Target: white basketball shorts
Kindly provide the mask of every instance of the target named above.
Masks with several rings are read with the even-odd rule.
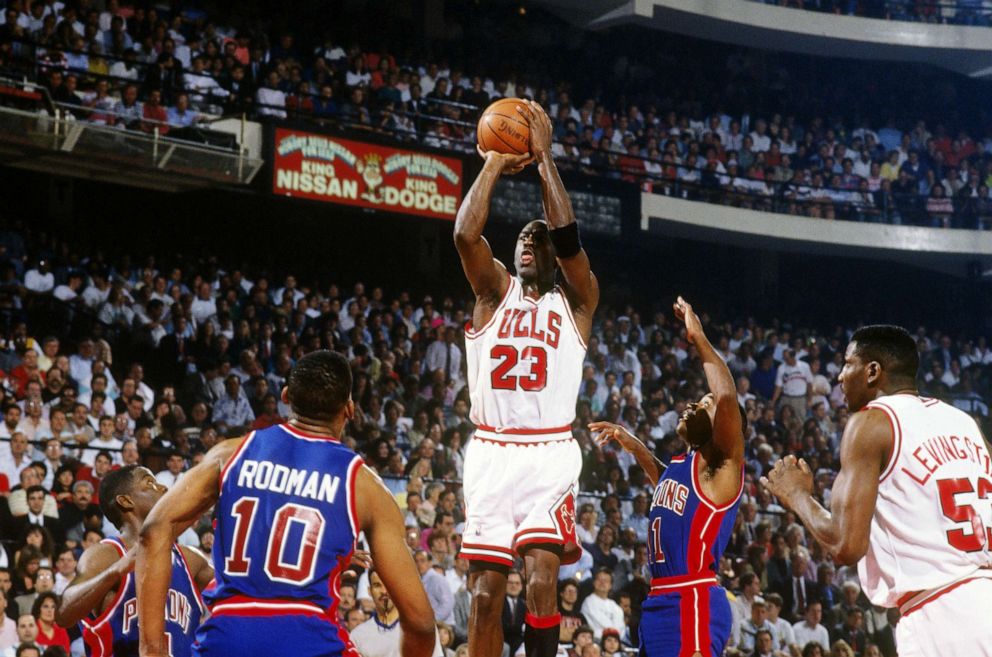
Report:
[[[526,442],[518,442],[512,436],[479,430],[467,446],[464,467],[464,491],[466,518],[461,554],[466,559],[512,566],[522,547],[535,544],[550,544],[564,546],[563,563],[575,562],[581,555],[575,532],[575,499],[582,462],[581,450],[569,431],[550,436],[526,436]]]
[[[899,657],[992,657],[992,626],[989,619],[992,615],[992,580],[985,576],[978,576],[929,592],[924,600],[903,606],[903,615],[896,628]]]

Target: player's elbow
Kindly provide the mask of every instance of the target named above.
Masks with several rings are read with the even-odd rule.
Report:
[[[71,608],[67,603],[67,599],[65,595],[57,608],[55,618],[56,622],[59,626],[67,629],[77,624],[81,620],[81,616],[71,613]]]
[[[834,562],[839,565],[850,566],[856,565],[867,553],[868,545],[867,539],[863,540],[847,540],[843,541],[834,553]]]
[[[464,225],[461,224],[464,222],[458,222],[456,225],[453,238],[456,248],[459,250],[469,247],[479,240],[479,236],[476,232],[469,229]]]
[[[404,633],[415,635],[424,639],[433,638],[436,631],[435,617],[432,609],[429,605],[428,607],[406,615],[401,621]]]

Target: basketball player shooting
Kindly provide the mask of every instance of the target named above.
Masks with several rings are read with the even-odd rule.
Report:
[[[862,587],[874,605],[899,608],[902,616],[895,630],[900,657],[931,657],[939,655],[992,656],[992,630],[987,622],[992,608],[992,555],[988,549],[992,531],[992,468],[987,445],[974,419],[942,401],[920,397],[915,382],[920,360],[914,339],[903,329],[892,326],[867,326],[854,332],[839,379],[849,408],[858,411],[850,418],[841,441],[841,468],[833,485],[829,512],[812,497],[813,474],[805,461],[790,455],[777,462],[762,484],[794,512],[837,563],[857,565]]]
[[[466,450],[464,487],[467,515],[461,554],[471,561],[469,582],[472,598],[469,626],[469,653],[474,657],[500,657],[503,644],[501,621],[507,574],[517,554],[523,556],[528,583],[525,646],[528,657],[553,657],[557,652],[560,618],[555,597],[559,564],[575,562],[581,554],[575,535],[574,495],[581,466],[581,452],[571,433],[586,347],[599,294],[598,285],[580,241],[572,207],[551,155],[551,121],[537,103],[522,101],[517,110],[530,126],[530,155],[510,155],[480,151],[486,162],[458,212],[454,238],[466,276],[477,298],[470,328],[465,331],[472,420],[479,429]],[[494,188],[501,175],[519,172],[532,158],[538,162],[545,220],[533,220],[523,227],[516,242],[513,277],[494,256],[483,234]],[[556,286],[556,263],[564,281]]]

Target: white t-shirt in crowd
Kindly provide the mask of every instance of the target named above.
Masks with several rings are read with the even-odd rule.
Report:
[[[795,365],[789,365],[783,362],[778,368],[776,376],[776,386],[782,388],[782,394],[788,396],[806,396],[808,387],[813,384],[813,378],[811,370],[808,364],[804,361],[797,360]]]

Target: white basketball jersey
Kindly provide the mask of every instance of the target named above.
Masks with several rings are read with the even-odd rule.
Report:
[[[877,502],[871,524],[869,549],[858,565],[861,582],[872,604],[892,608],[909,593],[937,588],[973,574],[978,568],[992,564],[989,543],[992,538],[992,466],[987,446],[975,421],[964,412],[938,400],[907,394],[883,396],[865,407],[886,412],[893,428],[894,442],[890,461],[880,477]]]
[[[574,417],[586,348],[576,326],[567,300],[561,288],[557,287],[536,300],[525,297],[520,281],[511,276],[508,289],[489,322],[478,330],[466,329],[466,351],[472,420],[482,432],[502,434],[507,442],[532,442],[545,436],[569,432]]]

